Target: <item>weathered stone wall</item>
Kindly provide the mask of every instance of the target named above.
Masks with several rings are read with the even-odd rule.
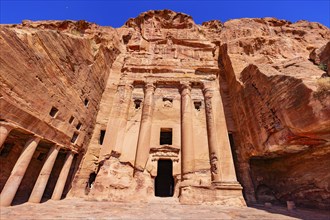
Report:
[[[212,172],[218,173],[216,178],[234,182],[236,178],[231,168],[232,164],[230,149],[225,150],[229,145],[225,122],[221,108],[210,100],[208,108],[216,110],[209,110],[209,123],[216,124],[213,129],[218,128],[214,136],[220,135],[221,137],[211,139],[214,147],[221,141],[221,145],[227,146],[210,153],[208,136],[206,111],[203,89],[204,84],[217,91],[219,86],[211,82],[215,80],[218,72],[216,45],[211,42],[203,35],[200,27],[193,22],[190,16],[166,10],[164,11],[150,11],[128,21],[125,26],[119,29],[126,51],[117,59],[111,72],[105,94],[102,98],[100,111],[98,116],[101,130],[95,131],[90,145],[84,161],[74,184],[80,187],[75,187],[71,192],[71,196],[86,196],[92,199],[104,199],[124,201],[137,200],[149,200],[154,194],[153,182],[157,172],[157,160],[162,159],[172,159],[174,167],[173,174],[175,178],[175,197],[179,196],[182,187],[187,187],[184,198],[180,201],[189,203],[212,202],[216,200],[216,190],[211,187],[211,172],[210,156],[214,157]],[[171,128],[173,133],[172,144],[168,146],[164,146],[159,143],[161,128]],[[204,191],[199,187],[204,187],[215,195],[211,198],[196,195]],[[100,131],[106,130],[103,145],[99,143]],[[183,92],[182,86],[184,81],[192,83],[191,87]],[[190,143],[182,146],[183,130]],[[135,100],[141,100],[141,107],[134,110]],[[218,122],[214,122],[212,118],[223,117]],[[195,102],[199,103],[199,109],[194,108]],[[108,95],[107,91],[112,91],[112,96]],[[96,175],[95,183],[91,176]],[[112,103],[111,111],[108,103]],[[213,92],[209,91],[210,99]],[[220,193],[218,197],[225,196]],[[223,155],[218,155],[221,150]]]
[[[325,155],[329,148],[330,118],[329,78],[325,75],[325,71],[319,68],[320,58],[325,65],[329,59],[329,55],[325,56],[322,52],[327,50],[326,45],[330,39],[330,33],[329,29],[319,24],[302,21],[292,24],[290,22],[268,18],[264,19],[241,19],[228,21],[223,25],[212,26],[212,22],[203,24],[214,40],[218,39],[221,43],[219,60],[220,74],[220,84],[224,94],[229,94],[230,98],[231,115],[235,122],[233,134],[238,162],[237,166],[238,178],[244,187],[245,197],[248,202],[265,202],[265,200],[255,197],[257,189],[265,183],[271,192],[276,193],[277,201],[283,203],[287,200],[296,201],[299,205],[326,208],[326,204],[330,195],[326,186],[330,180],[325,169],[327,161]],[[297,172],[310,176],[308,180],[303,176],[298,180],[294,178]],[[290,158],[301,161],[301,165],[295,165]],[[323,161],[319,163],[306,160],[306,155],[309,155],[309,159]],[[281,185],[280,181],[284,181],[284,177],[289,178],[286,183]],[[283,171],[282,166],[293,166]],[[309,60],[310,52],[314,61]],[[260,160],[264,163],[254,163]],[[306,164],[313,164],[313,168]],[[312,172],[315,168],[319,172]],[[313,196],[309,196],[312,191]]]
[[[105,37],[101,36],[105,30],[93,24],[84,22],[25,22],[21,25],[1,26],[1,94],[1,103],[3,108],[1,112],[1,118],[8,121],[13,121],[19,125],[56,142],[70,146],[70,141],[75,131],[79,133],[76,143],[79,147],[85,148],[91,133],[102,94],[104,90],[111,66],[119,52],[115,30],[106,28]],[[16,107],[27,113],[26,118],[16,116]],[[42,124],[28,125],[33,121],[33,117],[46,123],[50,128]],[[52,107],[58,108],[58,112],[54,118],[49,115]],[[81,122],[81,127],[77,129],[77,124]],[[69,122],[71,117],[74,117],[73,122]]]
[[[251,177],[254,182],[257,200],[261,202],[284,203],[287,201],[294,201],[299,206],[303,206],[313,208],[319,208],[328,209],[329,199],[328,184],[330,177],[326,167],[330,167],[329,154],[329,147],[321,147],[323,148],[310,149],[305,152],[286,156],[278,158],[260,159],[254,159],[250,160],[251,172]],[[307,166],[311,171],[307,173],[306,168]]]
[[[111,28],[103,28],[91,23],[80,21],[76,22],[70,21],[57,21],[37,22],[23,21],[22,25],[2,25],[0,29],[1,57],[0,62],[1,68],[0,73],[0,101],[1,109],[0,113],[1,127],[5,125],[10,127],[9,133],[1,133],[4,142],[4,147],[0,146],[1,154],[1,190],[10,176],[18,175],[12,170],[19,157],[26,142],[34,135],[42,139],[31,160],[16,194],[11,204],[19,204],[28,200],[36,181],[43,166],[48,152],[55,143],[63,149],[70,150],[81,155],[85,152],[93,130],[101,98],[107,82],[112,64],[120,52],[119,40],[115,30]],[[57,175],[56,179],[51,174],[45,195],[48,199],[53,191],[64,162],[57,164],[62,159],[59,155],[53,170]],[[64,189],[64,196],[71,187],[72,177],[79,164],[73,164],[71,171],[68,176],[68,182]],[[38,159],[41,148],[44,157]],[[73,140],[74,133],[78,137]],[[48,143],[45,147],[43,141]],[[8,150],[9,154],[3,153]]]
[[[235,183],[231,151],[223,147],[229,145],[227,133],[231,132],[234,142],[234,151],[236,172],[247,202],[267,202],[284,203],[291,199],[301,206],[328,208],[330,178],[327,171],[330,134],[330,89],[329,64],[330,32],[328,28],[317,23],[302,21],[294,23],[273,18],[253,19],[236,19],[225,22],[209,21],[197,26],[190,16],[168,10],[143,12],[136,18],[129,19],[123,27],[115,29],[85,22],[59,21],[31,22],[25,21],[20,25],[5,25],[0,27],[1,59],[0,91],[1,121],[13,122],[19,127],[10,133],[4,144],[13,144],[12,149],[6,157],[1,157],[1,187],[3,187],[14,164],[7,159],[17,160],[16,156],[33,133],[55,143],[80,153],[71,169],[74,179],[68,178],[64,195],[69,191],[70,196],[101,200],[128,201],[146,201],[154,196],[154,179],[157,174],[157,160],[169,158],[173,161],[173,174],[175,178],[175,197],[180,196],[180,202],[217,202],[223,204],[240,204],[240,189],[235,184],[236,194],[227,195],[229,185],[214,184],[219,179]],[[54,166],[44,198],[49,198],[65,159],[62,154]],[[159,142],[160,128],[172,127],[174,143],[170,146],[161,146]],[[182,140],[188,130],[191,140],[188,153],[184,148]],[[34,176],[28,183],[23,179],[22,186],[27,193],[35,183]],[[33,159],[35,178],[44,163],[37,164]],[[49,115],[52,106],[59,110],[54,118]],[[80,133],[75,143],[70,142],[74,132]],[[151,128],[140,127],[144,120],[151,124]],[[194,101],[202,103],[199,110],[194,108]],[[141,100],[141,106],[135,109],[135,100]],[[140,132],[149,140],[141,141]],[[184,114],[190,118],[183,123]],[[76,128],[79,121],[82,128]],[[69,124],[72,115],[75,119]]]

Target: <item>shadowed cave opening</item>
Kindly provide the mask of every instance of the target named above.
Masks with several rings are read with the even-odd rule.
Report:
[[[157,177],[156,175],[155,182],[155,196],[160,197],[172,197],[174,192],[174,186],[173,169],[173,164],[172,160],[158,160]]]
[[[91,189],[93,188],[93,185],[95,181],[97,174],[96,172],[92,172],[94,173],[90,173],[89,178],[87,185],[88,188]]]

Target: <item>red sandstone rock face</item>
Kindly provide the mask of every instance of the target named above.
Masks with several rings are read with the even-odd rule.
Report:
[[[329,29],[319,24],[302,21],[293,24],[289,22],[266,18],[267,19],[240,19],[226,22],[217,38],[212,35],[214,39],[221,41],[219,61],[223,83],[223,93],[229,96],[232,117],[235,122],[235,129],[233,133],[238,161],[237,166],[239,176],[245,188],[245,195],[248,200],[253,201],[255,193],[258,200],[263,201],[261,188],[267,189],[273,195],[272,202],[283,202],[287,200],[293,200],[300,205],[326,208],[329,203],[330,194],[326,186],[330,180],[329,174],[325,171],[329,165],[328,156],[330,132],[330,113],[329,78],[325,74],[325,68],[320,68],[319,63],[328,64],[330,55],[328,51],[330,36]],[[311,166],[318,172],[309,172]],[[317,160],[322,161],[318,165]],[[250,177],[252,171],[252,183]]]
[[[17,120],[14,109],[18,108],[46,123],[61,132],[63,136],[57,137],[48,137],[62,144],[70,146],[70,140],[79,122],[83,125],[79,130],[78,149],[84,144],[83,149],[89,139],[89,134],[94,126],[90,127],[94,122],[100,99],[103,92],[110,67],[119,52],[113,29],[108,29],[103,40],[109,40],[105,43],[101,43],[102,35],[102,30],[93,30],[93,24],[82,22],[59,21],[55,22],[37,22],[33,23],[26,21],[21,25],[1,26],[1,91],[3,107],[7,106],[13,110],[1,111],[1,117],[17,122],[24,127],[35,131],[49,129],[44,125],[31,127],[31,121],[25,121],[21,118]],[[59,110],[54,120],[49,114],[51,107],[55,107]],[[71,125],[69,121],[71,116],[75,117]],[[88,26],[90,33],[84,32]],[[83,103],[88,99],[88,107]],[[49,136],[45,130],[44,136]]]
[[[215,73],[219,79],[228,130],[233,135],[235,164],[238,178],[244,188],[246,201],[283,203],[291,199],[302,206],[329,208],[330,200],[329,183],[330,99],[329,65],[330,61],[330,30],[321,24],[304,21],[293,23],[273,18],[255,19],[236,19],[222,23],[218,21],[204,22],[202,26],[196,25],[190,16],[166,10],[162,11],[149,11],[127,21],[123,27],[116,29],[105,27],[83,21],[47,21],[37,22],[23,21],[22,25],[0,26],[1,55],[0,64],[1,108],[5,107],[0,119],[14,121],[28,130],[39,132],[50,139],[75,149],[87,149],[74,182],[70,195],[83,197],[90,173],[98,172],[97,183],[89,196],[100,199],[108,199],[110,194],[114,200],[134,199],[134,192],[141,192],[141,196],[152,195],[152,167],[135,179],[131,178],[133,171],[129,151],[126,158],[98,165],[101,146],[98,142],[100,130],[104,129],[110,117],[114,95],[122,73],[151,74],[160,77],[165,73],[186,74],[190,77]],[[70,144],[70,139],[79,120],[83,124],[76,147]],[[49,111],[53,105],[60,110],[56,119],[49,117]],[[130,118],[132,127],[138,117],[131,113]],[[72,126],[68,122],[71,115],[75,117],[75,122]],[[209,169],[208,165],[201,163],[199,169]],[[88,109],[84,104],[85,97],[89,99]],[[172,45],[178,45],[177,53]],[[13,164],[8,164],[5,169],[9,169]],[[155,32],[148,32],[150,26]],[[166,32],[172,33],[164,38]]]
[[[96,25],[82,21],[75,22],[71,21],[49,21],[37,22],[23,21],[22,25],[0,25],[0,43],[1,47],[0,62],[0,102],[1,108],[0,115],[1,121],[13,122],[18,128],[11,132],[6,141],[6,146],[12,146],[8,156],[1,155],[1,180],[0,189],[2,189],[28,137],[35,133],[49,142],[41,143],[34,155],[26,175],[16,196],[17,203],[27,200],[46,157],[38,157],[43,154],[47,154],[50,142],[56,143],[60,145],[62,149],[49,182],[49,186],[45,193],[50,197],[55,183],[63,164],[63,153],[66,148],[77,152],[84,152],[90,139],[99,107],[99,103],[113,62],[119,53],[119,41],[114,29],[110,28],[102,28]],[[54,106],[58,111],[54,116],[50,115],[51,110]],[[78,136],[76,141],[71,141],[75,132]],[[81,153],[77,162],[81,161],[82,153]]]

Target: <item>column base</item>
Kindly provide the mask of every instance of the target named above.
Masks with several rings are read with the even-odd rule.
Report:
[[[212,187],[216,188],[217,189],[222,189],[231,190],[229,189],[236,190],[242,190],[243,188],[240,184],[240,183],[236,181],[237,182],[212,182]]]
[[[238,183],[218,183],[216,184],[212,183],[212,185],[208,187],[200,186],[182,186],[180,189],[180,195],[179,200],[181,204],[210,204],[230,206],[242,207],[246,206],[246,204],[242,194],[242,186]]]

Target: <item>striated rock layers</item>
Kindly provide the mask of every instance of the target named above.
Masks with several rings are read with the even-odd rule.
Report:
[[[1,160],[0,183],[2,206],[29,201],[36,202],[51,198],[58,199],[66,195],[94,200],[105,200],[131,202],[152,200],[153,196],[172,196],[185,204],[207,203],[242,206],[246,203],[285,203],[292,200],[298,206],[330,208],[330,72],[330,30],[321,24],[304,21],[293,23],[272,18],[231,20],[224,23],[212,20],[197,26],[190,16],[168,10],[158,11],[149,11],[129,20],[120,28],[103,27],[83,21],[46,21],[38,22],[24,21],[19,25],[0,25],[0,74],[0,104]],[[11,183],[18,179],[19,183],[14,188]]]

